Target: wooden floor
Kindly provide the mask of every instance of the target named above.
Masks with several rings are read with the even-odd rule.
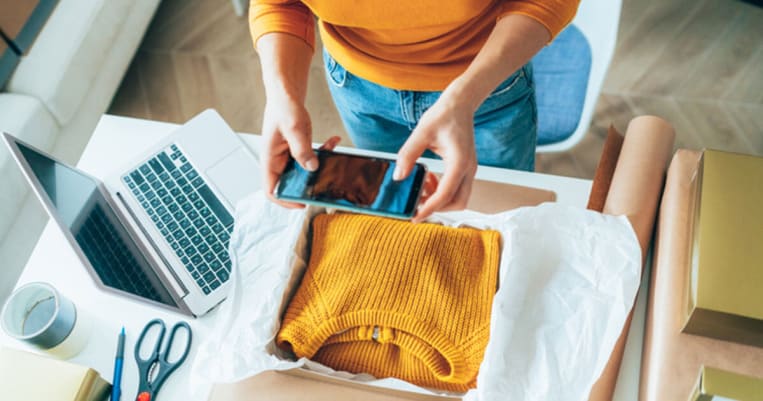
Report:
[[[763,8],[733,0],[624,0],[616,51],[587,137],[570,152],[538,155],[537,171],[586,178],[592,178],[607,128],[612,123],[623,132],[632,116],[646,114],[658,115],[672,122],[677,130],[677,147],[700,149],[704,147],[763,155]],[[216,108],[236,131],[256,133],[260,131],[264,101],[259,63],[251,44],[246,18],[234,16],[230,0],[163,0],[108,113],[181,123],[205,108]],[[344,132],[330,97],[317,56],[312,65],[307,107],[312,117],[316,141]]]

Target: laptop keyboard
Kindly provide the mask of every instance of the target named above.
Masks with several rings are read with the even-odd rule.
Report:
[[[228,247],[234,219],[187,159],[177,145],[173,144],[122,178],[134,196],[149,215],[151,219],[203,292],[208,294],[217,289],[230,278],[231,264]]]

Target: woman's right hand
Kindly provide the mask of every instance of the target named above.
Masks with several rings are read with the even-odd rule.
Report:
[[[263,139],[263,145],[261,149],[261,159],[264,175],[263,180],[266,192],[269,198],[285,207],[294,208],[304,207],[304,205],[278,200],[272,195],[279,178],[291,156],[306,170],[315,171],[318,166],[318,160],[311,146],[312,142],[312,130],[310,117],[304,105],[297,101],[285,97],[271,96],[267,101],[265,108],[262,131]]]

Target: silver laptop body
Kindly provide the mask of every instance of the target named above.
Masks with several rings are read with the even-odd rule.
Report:
[[[82,262],[100,288],[195,316],[203,315],[225,299],[230,282],[230,262],[228,244],[233,225],[234,206],[239,200],[260,188],[258,164],[253,154],[214,110],[206,110],[192,119],[139,157],[102,181],[63,163],[6,133],[2,137],[46,210],[59,226]]]

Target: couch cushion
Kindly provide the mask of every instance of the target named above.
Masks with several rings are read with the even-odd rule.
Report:
[[[30,96],[4,93],[0,93],[0,131],[7,132],[36,147],[49,151],[52,147],[59,128],[54,119],[41,102]],[[5,145],[0,145],[0,200],[0,242],[5,236],[7,231],[14,220],[24,198],[28,191],[28,186]]]
[[[120,30],[133,4],[127,0],[61,0],[58,4],[37,38],[28,54],[24,55],[5,89],[9,92],[32,95],[40,99],[61,125],[67,124],[88,92],[105,58],[109,54],[108,50]]]

